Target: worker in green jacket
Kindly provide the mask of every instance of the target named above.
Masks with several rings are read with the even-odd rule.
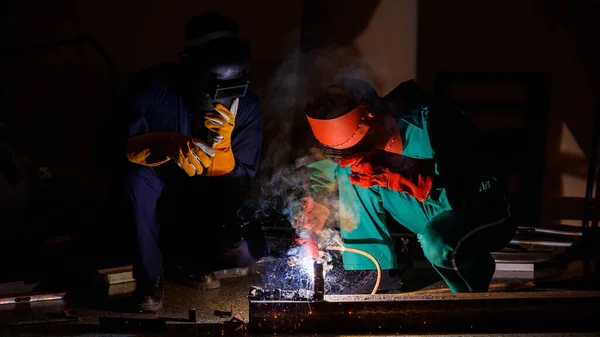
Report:
[[[472,292],[487,292],[495,270],[495,262],[490,253],[501,249],[508,245],[517,228],[513,222],[504,184],[486,159],[475,129],[460,109],[445,101],[422,92],[413,81],[404,82],[382,99],[368,82],[352,79],[344,79],[337,84],[330,87],[307,104],[305,113],[313,134],[330,156],[309,165],[312,170],[311,181],[312,196],[305,199],[306,210],[299,226],[313,235],[302,241],[317,248],[319,234],[327,218],[331,216],[330,205],[317,197],[333,191],[339,196],[339,209],[338,220],[344,246],[362,250],[376,258],[385,276],[398,267],[393,241],[386,224],[387,214],[416,235],[425,256],[453,293]],[[345,270],[375,270],[373,262],[361,255],[344,252],[342,258]]]

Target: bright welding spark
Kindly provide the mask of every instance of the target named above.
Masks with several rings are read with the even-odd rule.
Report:
[[[308,257],[302,257],[300,260],[300,264],[301,266],[309,277],[311,279],[315,278],[314,277],[314,261],[312,258]]]

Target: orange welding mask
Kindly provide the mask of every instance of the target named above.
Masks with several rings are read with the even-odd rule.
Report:
[[[364,105],[360,105],[351,111],[339,117],[331,119],[318,119],[306,116],[315,137],[322,145],[336,149],[347,149],[354,146],[363,139],[371,127],[370,123],[374,117]]]
[[[400,154],[402,151],[402,143],[396,122],[390,126],[385,128],[376,125],[375,115],[369,111],[365,105],[360,105],[344,115],[331,119],[318,119],[306,116],[315,137],[321,144],[327,147],[340,150],[350,148],[356,145],[366,137],[369,130],[377,133],[376,138],[383,138],[375,143],[374,148],[379,148],[388,152]]]

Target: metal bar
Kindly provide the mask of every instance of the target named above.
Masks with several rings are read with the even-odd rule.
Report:
[[[530,264],[542,263],[550,261],[560,255],[564,253],[566,249],[565,247],[558,247],[550,252],[539,251],[511,252],[505,251],[493,252],[491,253],[497,263],[532,263]]]
[[[591,208],[590,213],[592,221],[591,227],[598,230],[600,219],[600,174],[597,174],[596,181],[595,201],[591,201]],[[599,153],[598,146],[599,148],[600,134],[600,101],[598,104],[596,120],[595,122],[596,126],[595,136],[596,138],[594,148],[595,146],[595,156],[594,165],[593,169],[596,170]]]
[[[562,235],[569,236],[582,236],[582,232],[581,231],[577,231],[557,230],[544,228],[528,227],[519,227],[518,226],[517,231],[532,231],[537,233],[550,234]]]
[[[33,320],[25,321],[21,321],[14,323],[6,323],[0,324],[1,329],[2,328],[6,327],[27,326],[44,325],[49,324],[53,324],[70,322],[74,322],[80,320],[76,317],[72,317],[70,318],[65,318],[47,319]]]
[[[8,296],[4,297],[0,297],[0,305],[8,304],[27,303],[45,301],[61,300],[65,298],[66,292],[55,292],[53,293],[45,293],[15,294]]]
[[[305,302],[295,301],[266,301],[250,300],[250,319],[248,325],[248,332],[267,333],[333,333],[337,334],[354,333],[468,333],[600,331],[600,327],[596,324],[597,314],[600,310],[600,292],[534,292],[462,294],[413,294],[385,295],[325,296],[325,300]]]
[[[498,283],[490,284],[489,288],[490,290],[494,289],[497,291],[512,291],[516,290],[527,289],[527,288],[531,289],[535,287],[535,283],[531,281],[517,281],[519,282],[502,283]],[[411,293],[414,294],[447,294],[451,291],[447,288],[439,288],[437,289],[431,289],[421,290]]]
[[[569,247],[573,246],[573,242],[565,242],[551,241],[529,240],[522,240],[514,239],[509,243],[517,245],[519,244],[526,245],[547,246],[552,247]]]
[[[134,318],[128,317],[99,317],[99,323],[100,327],[107,329],[121,331],[137,330],[148,331],[164,331],[166,325],[167,319],[165,318]]]
[[[592,199],[598,159],[599,153],[600,131],[600,96],[599,94],[592,131],[592,142],[590,150],[588,172],[586,185],[584,213],[582,219],[582,228],[584,229],[588,228],[590,219],[592,221],[592,227],[598,227],[598,219],[599,215]],[[598,180],[598,185],[596,188],[596,200],[600,199],[600,174]]]

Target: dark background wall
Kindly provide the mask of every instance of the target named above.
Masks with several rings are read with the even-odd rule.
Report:
[[[374,79],[379,89],[390,90],[397,82],[415,76],[416,0],[387,1],[279,1],[265,0],[250,2],[231,0],[164,3],[159,1],[141,2],[96,1],[86,2],[73,0],[47,3],[8,1],[3,3],[4,27],[0,45],[5,50],[87,35],[94,37],[113,60],[117,69],[117,83],[119,87],[136,71],[159,62],[177,61],[176,54],[184,45],[183,26],[188,17],[205,10],[220,11],[238,22],[243,36],[251,42],[254,63],[251,87],[262,99],[265,124],[264,168],[274,167],[292,160],[292,130],[296,117],[301,117],[299,102],[325,79],[343,73]],[[98,172],[92,161],[94,154],[87,151],[110,105],[107,66],[89,45],[68,47],[10,57],[3,65],[2,91],[6,101],[6,120],[8,133],[35,166],[49,166],[56,179],[97,189],[106,186],[104,172]],[[301,34],[304,58],[299,59]],[[403,34],[387,34],[390,28]]]
[[[542,221],[578,224],[575,218],[581,214],[581,199],[584,195],[593,120],[599,89],[599,56],[600,9],[598,1],[525,0],[479,1],[470,0],[446,1],[420,0],[419,5],[418,63],[417,72],[420,85],[433,91],[436,71],[531,71],[548,72],[552,77],[549,122],[547,133],[546,166],[543,174]]]
[[[174,61],[183,44],[183,24],[188,17],[207,9],[220,11],[239,22],[243,35],[251,42],[254,61],[252,87],[263,100],[265,119],[265,169],[293,160],[292,142],[303,128],[299,102],[325,81],[335,75],[350,74],[371,80],[383,96],[398,83],[415,77],[426,90],[433,90],[436,71],[539,71],[551,73],[552,91],[544,176],[543,216],[545,222],[571,218],[578,212],[583,194],[592,119],[598,87],[598,5],[592,0],[568,1],[515,0],[493,1],[457,0],[453,1],[413,0],[349,1],[286,0],[234,1],[94,1],[68,0],[49,2],[12,0],[0,4],[2,30],[0,49],[8,49],[85,35],[96,38],[116,64],[119,87],[135,71],[158,62]],[[92,165],[94,154],[89,151],[91,142],[111,104],[106,65],[88,45],[12,57],[1,63],[2,92],[7,133],[36,166],[50,166],[56,180],[79,185],[103,194],[105,175]]]
[[[4,49],[20,47],[86,35],[94,37],[114,61],[117,69],[117,80],[119,87],[136,71],[159,62],[177,61],[176,55],[184,45],[183,27],[188,18],[205,10],[216,10],[224,13],[240,24],[243,36],[251,41],[254,66],[253,89],[261,93],[279,64],[297,45],[301,14],[301,1],[289,1],[263,0],[258,3],[241,1],[183,1],[167,3],[163,1],[64,1],[55,2],[35,1],[7,1],[2,4],[3,26],[0,46]],[[6,102],[8,131],[24,153],[28,154],[37,166],[50,166],[56,179],[101,187],[91,160],[94,154],[88,151],[91,142],[110,106],[106,66],[89,45],[68,47],[10,58],[3,66],[2,87]]]

